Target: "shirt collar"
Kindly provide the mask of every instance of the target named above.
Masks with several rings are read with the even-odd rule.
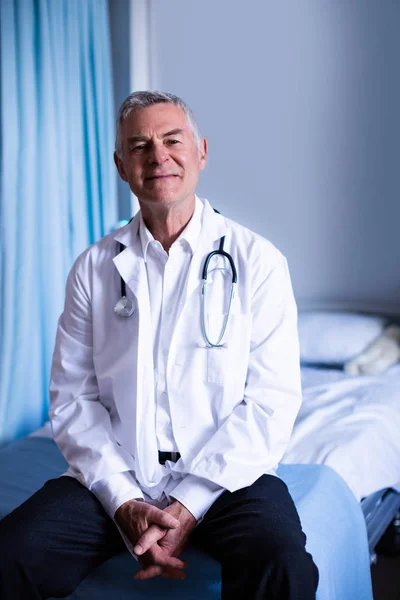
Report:
[[[193,255],[200,235],[202,224],[203,204],[199,198],[195,195],[195,210],[188,224],[174,243],[174,245],[183,241],[187,243]],[[153,236],[145,224],[143,218],[141,211],[140,210],[139,225],[139,233],[144,261],[146,262],[148,247],[150,243],[155,241]]]

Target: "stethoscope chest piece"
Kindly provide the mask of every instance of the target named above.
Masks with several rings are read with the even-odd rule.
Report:
[[[124,317],[129,317],[133,314],[134,310],[134,306],[132,301],[124,295],[120,299],[117,303],[114,308],[114,312],[115,312],[117,316]]]

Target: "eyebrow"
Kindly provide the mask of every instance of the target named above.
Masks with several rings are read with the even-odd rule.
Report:
[[[148,141],[149,138],[143,135],[138,135],[136,136],[132,136],[127,139],[127,142],[130,144],[142,141]],[[184,133],[184,130],[180,128],[176,128],[176,129],[171,130],[163,134],[162,137],[165,138],[173,135],[182,134]]]
[[[163,138],[173,135],[182,134],[184,133],[184,130],[179,128],[176,128],[162,135]]]

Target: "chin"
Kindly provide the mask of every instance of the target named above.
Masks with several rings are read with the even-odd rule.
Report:
[[[169,205],[181,202],[185,195],[182,194],[182,192],[173,191],[165,192],[164,193],[148,194],[143,198],[143,202],[158,204]]]

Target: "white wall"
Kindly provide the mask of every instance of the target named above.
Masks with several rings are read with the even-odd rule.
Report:
[[[205,196],[223,213],[271,239],[288,257],[299,306],[332,306],[400,312],[400,180],[400,66],[400,4],[388,1],[308,0],[265,1],[201,0],[149,0],[151,10],[153,86],[182,96],[193,108],[200,125],[210,144],[210,160],[199,187],[199,194]]]

